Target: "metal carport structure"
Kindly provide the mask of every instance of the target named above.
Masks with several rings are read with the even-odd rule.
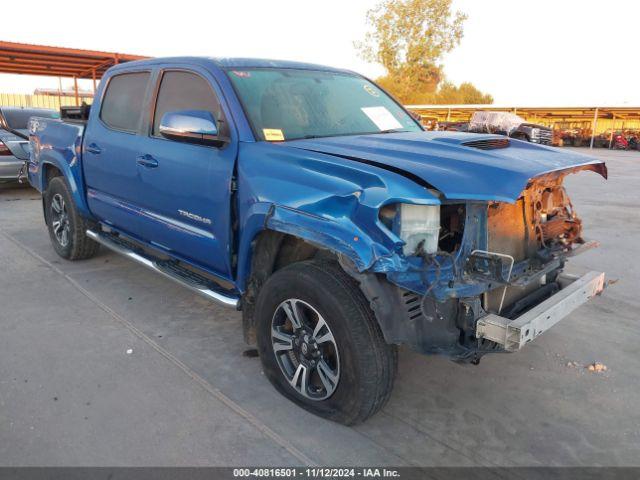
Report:
[[[108,68],[119,63],[148,58],[144,56],[128,54],[59,47],[28,44],[0,41],[0,73],[36,75],[74,78],[75,103],[79,105],[78,86],[77,79],[92,79],[95,92],[96,81],[101,78]]]

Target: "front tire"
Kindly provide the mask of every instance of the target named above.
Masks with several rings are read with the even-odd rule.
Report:
[[[88,259],[94,256],[99,248],[99,244],[85,235],[86,230],[92,225],[80,215],[63,177],[55,177],[50,181],[44,197],[45,218],[52,244],[56,252],[63,258],[70,260]]]
[[[319,416],[348,425],[362,422],[381,409],[390,396],[397,366],[397,352],[395,346],[386,344],[373,313],[355,281],[335,263],[324,261],[306,261],[290,265],[274,273],[261,289],[256,305],[257,342],[265,375],[282,394],[303,408]]]

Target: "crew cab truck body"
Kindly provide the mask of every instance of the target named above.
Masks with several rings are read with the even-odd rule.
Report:
[[[375,84],[352,72],[299,63],[241,59],[169,58],[127,63],[111,68],[102,80],[85,122],[32,118],[30,125],[31,156],[28,167],[30,183],[43,194],[44,215],[55,250],[66,259],[92,257],[101,243],[219,303],[242,310],[245,340],[257,343],[265,374],[280,392],[303,407],[326,418],[349,424],[361,422],[382,407],[391,392],[397,361],[396,345],[405,344],[420,352],[444,354],[460,362],[476,362],[487,352],[515,351],[603,289],[604,274],[595,271],[578,278],[562,273],[567,258],[592,245],[582,239],[580,222],[561,183],[566,175],[589,169],[606,177],[606,165],[589,157],[493,135],[476,135],[457,132],[427,132],[397,103]]]

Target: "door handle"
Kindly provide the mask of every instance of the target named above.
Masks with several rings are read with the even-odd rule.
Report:
[[[148,168],[154,168],[158,167],[158,161],[152,156],[148,154],[144,154],[146,155],[141,155],[136,158],[137,164]]]
[[[97,155],[101,153],[102,150],[101,149],[98,145],[94,143],[90,143],[89,145],[85,147],[85,150],[90,153],[95,154]]]

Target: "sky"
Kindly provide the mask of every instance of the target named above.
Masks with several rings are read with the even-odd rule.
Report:
[[[188,1],[181,3],[162,1],[138,1],[54,0],[60,8],[52,8],[52,0],[29,0],[28,9],[41,13],[29,15],[27,21],[3,22],[0,40],[158,56],[189,55],[257,57],[304,61],[351,69],[374,78],[384,73],[381,66],[363,61],[354,46],[354,41],[362,40],[367,29],[364,14],[380,0],[280,0]],[[454,0],[454,8],[468,15],[461,44],[443,60],[446,77],[455,83],[469,81],[493,96],[496,104],[525,106],[640,105],[638,42],[638,23],[640,19],[640,0],[537,0],[533,2],[518,0]],[[38,87],[58,88],[58,79],[0,74],[0,93],[31,93]],[[72,80],[63,78],[63,88],[72,86]],[[89,89],[91,82],[83,82],[81,86]]]

